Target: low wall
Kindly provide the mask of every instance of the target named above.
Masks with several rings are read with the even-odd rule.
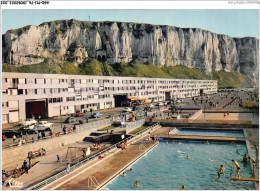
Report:
[[[13,148],[2,149],[2,166],[10,164],[26,159],[29,151],[32,151],[37,150],[41,148],[44,148],[48,155],[48,151],[51,151],[62,147],[76,142],[81,141],[92,132],[104,127],[105,127],[111,124],[102,124],[99,126],[97,126],[93,128],[81,128],[81,132],[74,132],[70,134],[62,135],[58,137],[52,137],[54,138],[40,140],[33,143],[28,143],[21,146],[11,147]]]
[[[227,124],[211,123],[180,123],[164,122],[160,122],[161,126],[168,127],[201,127],[201,128],[205,127],[216,128],[214,127],[223,128],[252,128],[252,125],[242,124]],[[151,125],[155,123],[156,122],[147,122],[146,125]]]
[[[153,119],[152,122],[167,123],[192,123],[203,123],[212,124],[210,123],[219,124],[238,124],[251,125],[252,127],[252,121],[250,120],[206,120],[190,119]],[[146,119],[146,122],[150,122],[149,119]]]

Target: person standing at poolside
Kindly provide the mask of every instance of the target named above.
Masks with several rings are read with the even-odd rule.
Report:
[[[233,165],[233,169],[236,165],[237,169],[235,173],[235,177],[239,177],[238,178],[240,177],[239,173],[240,169],[240,167],[237,161],[233,160],[232,161]]]
[[[14,135],[13,135],[13,142],[14,144],[16,140],[16,136]]]
[[[215,181],[215,182],[220,178],[220,174],[223,174],[223,178],[225,178],[224,167],[225,166],[221,165],[217,173],[218,175],[218,176]]]
[[[244,154],[243,159],[243,163],[247,163],[247,156],[248,155]]]
[[[70,163],[67,163],[67,165],[66,170],[69,175],[70,172]]]
[[[57,156],[57,163],[61,162],[60,161],[60,158],[58,154]]]

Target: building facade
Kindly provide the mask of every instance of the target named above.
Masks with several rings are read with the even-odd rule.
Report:
[[[217,81],[211,80],[172,79],[162,78],[128,77],[106,76],[73,75],[53,74],[46,74],[14,73],[2,72],[2,123],[7,123],[20,121],[30,117],[43,118],[56,116],[73,113],[77,111],[83,112],[91,109],[101,109],[117,107],[121,106],[122,102],[131,97],[144,98],[151,102],[163,101],[169,99],[191,97],[200,95],[201,93],[212,94],[217,92]]]

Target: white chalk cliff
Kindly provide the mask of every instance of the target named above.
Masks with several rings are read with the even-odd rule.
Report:
[[[90,57],[105,61],[109,63],[124,62],[129,62],[135,59],[145,62],[149,62],[158,65],[177,65],[181,64],[208,72],[215,71],[224,70],[228,72],[232,70],[246,74],[256,81],[258,80],[259,54],[259,40],[253,37],[235,38],[226,35],[213,33],[209,31],[197,28],[181,28],[172,26],[119,22],[93,22],[73,20],[58,20],[60,21],[47,22],[37,26],[26,26],[22,28],[7,31],[2,37],[3,41],[2,48],[3,58],[3,62],[12,65],[29,65],[43,62],[47,58],[56,61],[61,61],[66,60],[79,65]]]

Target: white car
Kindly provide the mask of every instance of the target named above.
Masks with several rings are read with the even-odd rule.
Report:
[[[50,131],[51,127],[47,127],[42,125],[35,125],[33,129],[36,131]]]
[[[148,107],[153,108],[155,106],[152,104],[148,104]]]
[[[132,111],[132,108],[128,107],[127,107],[123,109],[124,112],[128,112]]]
[[[177,99],[177,103],[181,103],[183,101],[179,99],[178,101]]]
[[[155,105],[158,106],[162,106],[164,104],[161,102],[159,102]]]
[[[38,124],[36,123],[38,122],[34,119],[27,119],[27,120],[19,123],[20,125],[25,126],[30,126]]]
[[[54,124],[47,121],[39,121],[39,125],[43,125],[42,126],[51,128],[53,125]]]

